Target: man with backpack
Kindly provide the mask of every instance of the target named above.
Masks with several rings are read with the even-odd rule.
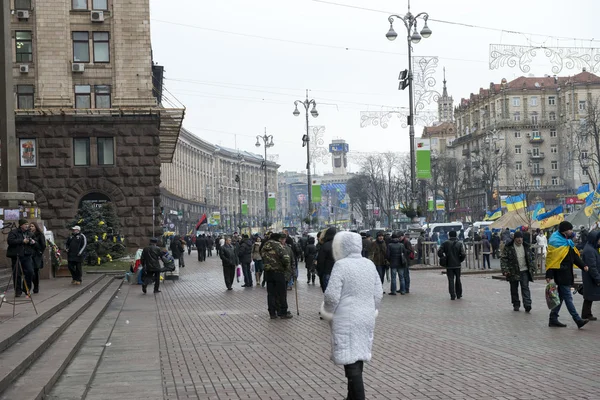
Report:
[[[438,255],[440,259],[440,266],[445,267],[449,285],[449,293],[452,300],[461,299],[462,295],[462,286],[460,278],[461,274],[461,263],[465,260],[466,256],[462,242],[457,240],[457,232],[452,230],[449,234],[449,239],[442,244],[438,251]]]
[[[406,266],[403,271],[406,290],[406,294],[410,293],[410,262],[415,259],[415,253],[412,245],[410,241],[409,236],[402,232],[399,232],[399,241],[404,245],[406,252],[406,257],[407,261]]]

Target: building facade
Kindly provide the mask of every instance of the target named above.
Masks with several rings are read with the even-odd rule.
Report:
[[[161,186],[162,222],[166,229],[174,230],[180,233],[186,233],[193,229],[204,213],[212,224],[211,229],[221,231],[232,232],[244,227],[259,229],[264,226],[265,218],[264,158],[253,153],[231,149],[215,145],[203,140],[182,127],[171,163],[163,163],[161,169]],[[266,166],[267,178],[267,193],[274,193],[277,198],[277,176],[278,164],[267,160]],[[240,204],[246,201],[248,212],[240,216]],[[268,222],[274,221],[276,211],[270,211]]]
[[[491,83],[489,87],[471,95],[468,99],[463,98],[455,111],[457,137],[448,151],[464,164],[463,175],[464,189],[461,195],[460,207],[467,210],[472,214],[482,214],[487,209],[496,208],[500,203],[500,195],[514,195],[525,191],[534,192],[537,198],[546,202],[547,207],[561,202],[561,197],[574,192],[579,185],[590,182],[590,177],[582,159],[592,158],[592,150],[581,139],[588,109],[597,99],[600,94],[600,78],[588,72],[584,71],[570,77],[521,77],[509,82],[505,78],[499,84]]]
[[[12,54],[17,141],[20,160],[18,171],[19,190],[34,193],[46,225],[62,241],[69,232],[69,226],[83,201],[98,204],[109,201],[115,204],[121,224],[119,232],[131,249],[145,245],[152,234],[154,204],[158,208],[160,201],[160,164],[171,162],[184,113],[184,109],[164,109],[153,85],[153,61],[151,55],[149,0],[10,0],[13,13],[11,18]]]

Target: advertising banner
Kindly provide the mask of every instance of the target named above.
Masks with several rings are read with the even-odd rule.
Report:
[[[422,139],[418,138],[420,139],[416,139],[416,159],[417,179],[431,179],[431,156],[430,139]]]
[[[321,189],[321,185],[316,183],[316,181],[313,181],[312,188],[312,203],[320,203],[322,200]]]
[[[276,199],[275,194],[276,193],[270,192],[268,194],[268,208],[271,212],[272,211],[276,210]]]
[[[248,201],[246,200],[242,200],[242,210],[241,210],[243,215],[248,215]]]

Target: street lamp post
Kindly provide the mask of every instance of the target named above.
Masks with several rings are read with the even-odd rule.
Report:
[[[388,17],[390,28],[386,35],[387,39],[391,41],[396,39],[398,35],[393,28],[393,23],[395,19],[402,20],[407,30],[408,58],[408,72],[407,76],[400,76],[403,81],[399,89],[404,89],[408,80],[409,94],[409,116],[408,118],[410,145],[411,181],[411,186],[412,208],[416,213],[416,168],[414,142],[415,133],[414,128],[413,80],[412,65],[412,43],[416,44],[420,42],[421,38],[427,38],[431,36],[432,32],[427,25],[427,21],[429,17],[428,13],[424,12],[414,15],[410,11],[410,1],[409,1],[407,14],[403,16],[393,14]],[[424,20],[424,25],[420,33],[417,30],[417,21],[420,17]]]
[[[295,109],[292,114],[295,116],[299,116],[300,112],[298,109],[298,104],[303,105],[305,109],[306,133],[302,138],[303,146],[304,148],[306,145],[307,153],[307,161],[306,168],[307,172],[308,206],[308,226],[310,227],[311,218],[312,212],[311,173],[310,166],[310,148],[309,127],[309,109],[312,104],[312,110],[311,108],[310,113],[315,119],[319,115],[316,107],[316,103],[314,99],[309,100],[308,95],[308,90],[306,90],[306,97],[305,101],[299,100],[294,101]]]
[[[240,233],[241,233],[242,223],[242,205],[241,182],[241,165],[244,161],[244,159],[240,152],[237,154],[238,164],[238,171],[236,177],[235,175],[235,180],[238,186],[238,205],[239,209],[238,218],[238,223],[236,224]]]
[[[264,149],[264,160],[262,164],[262,168],[264,168],[264,184],[265,220],[266,223],[265,230],[268,225],[269,216],[268,207],[268,199],[267,176],[267,149],[274,146],[273,139],[273,135],[267,135],[265,127],[265,132],[263,136],[257,135],[257,141],[255,145],[257,147],[261,147],[260,140],[262,138]]]

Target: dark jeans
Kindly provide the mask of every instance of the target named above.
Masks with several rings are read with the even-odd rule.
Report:
[[[223,266],[223,270],[224,278],[226,286],[228,289],[232,287],[234,280],[236,268],[235,266],[231,266],[231,267],[227,266]]]
[[[550,321],[558,321],[559,316],[559,312],[564,301],[566,306],[574,321],[580,320],[581,318],[577,312],[573,302],[572,294],[570,285],[557,285],[560,299],[560,304],[550,311]]]
[[[328,283],[330,276],[330,274],[326,274],[324,275],[319,275],[320,283],[321,288],[323,293],[326,291]]]
[[[201,262],[206,260],[206,247],[199,247],[197,248],[198,256],[198,261],[202,261]]]
[[[160,271],[156,271],[154,272],[146,272],[146,276],[154,281],[154,292],[156,292],[159,290],[160,280]],[[143,288],[145,288],[148,286],[145,284],[144,283]]]
[[[39,291],[39,272],[40,270],[43,266],[43,256],[40,254],[36,254],[32,256],[33,266],[32,286],[35,294]]]
[[[492,252],[492,256],[494,259],[499,258],[498,255],[498,251],[499,251],[498,247],[493,247]]]
[[[179,258],[180,263],[180,267],[185,267],[184,257],[184,253],[182,253]]]
[[[486,263],[487,261],[488,269],[491,269],[490,256],[490,255],[488,252],[487,254],[483,254],[483,264],[482,266],[484,270],[485,268]]]
[[[11,258],[12,264],[12,274],[15,293],[19,294],[22,293],[23,283],[23,276],[30,292],[32,288],[32,280],[34,272],[33,266],[33,262],[31,256],[30,256],[15,257]],[[19,268],[19,263],[23,271]]]
[[[584,300],[582,309],[581,316],[584,319],[586,319],[590,317],[593,317],[592,311],[592,307],[593,301],[589,300]]]
[[[399,290],[402,294],[406,293],[405,270],[408,268],[404,267],[399,268],[391,268],[391,282],[390,293],[396,293],[397,289],[397,275],[401,283],[400,284]]]
[[[379,275],[382,284],[383,286],[385,275],[385,270],[388,268],[385,266],[376,266],[377,272]]]
[[[449,291],[451,298],[462,297],[462,284],[460,279],[461,275],[461,268],[449,268],[446,270],[449,286]]]
[[[531,307],[532,302],[531,297],[529,286],[529,271],[520,271],[520,279],[517,281],[510,281],[511,296],[511,300],[514,307],[520,307],[521,303],[519,297],[518,289],[520,283],[523,303],[525,308]]]
[[[70,272],[72,276],[72,280],[74,281],[81,282],[82,280],[82,264],[81,262],[73,261],[68,261],[68,267]]]
[[[362,376],[363,370],[363,361],[358,361],[352,364],[344,365],[345,375],[348,380],[348,393],[347,400],[365,400],[365,396],[364,385]]]
[[[282,316],[287,314],[288,310],[287,297],[287,283],[284,274],[282,273],[270,271],[265,271],[265,275],[267,284],[267,289],[268,311],[271,316],[278,315]]]
[[[208,256],[211,257],[212,255],[212,247],[209,247],[207,250]]]
[[[406,293],[409,293],[410,289],[410,268],[408,265],[404,270],[404,277],[406,289]]]
[[[188,255],[192,254],[191,253],[192,248],[191,245],[188,245],[187,247]]]
[[[244,282],[247,287],[249,286],[253,286],[253,283],[251,271],[251,264],[249,263],[242,263],[242,270],[244,277]]]

